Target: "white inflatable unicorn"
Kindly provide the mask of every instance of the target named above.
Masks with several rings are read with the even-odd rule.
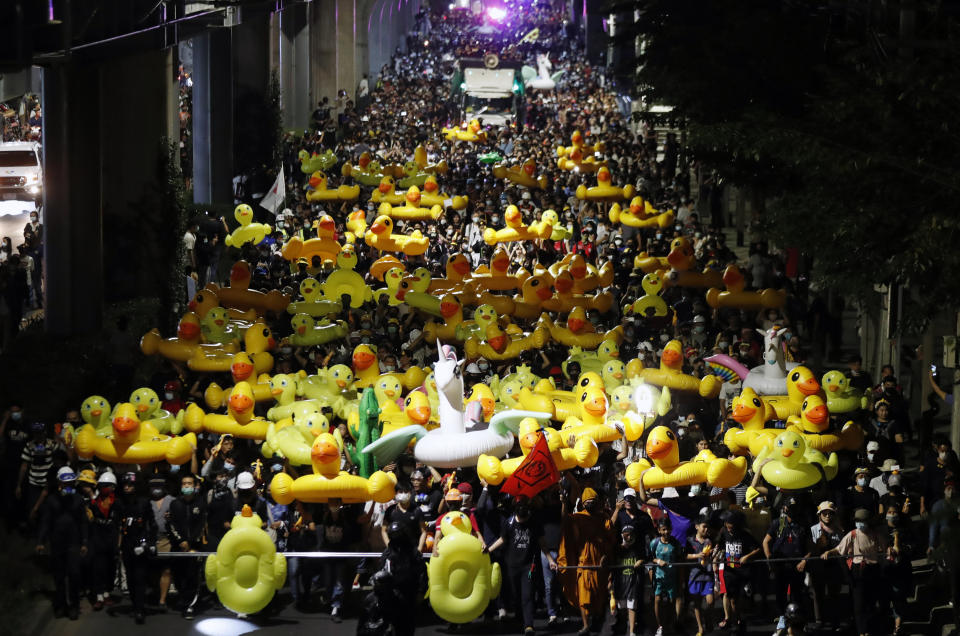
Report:
[[[751,369],[744,382],[744,386],[751,388],[759,395],[787,395],[787,371],[799,365],[793,362],[785,362],[782,339],[786,329],[779,326],[774,326],[765,332],[761,329],[756,330],[764,336],[764,363]]]
[[[525,87],[534,90],[548,91],[555,89],[557,80],[563,75],[563,70],[551,75],[552,64],[546,54],[537,54],[537,72],[528,66],[524,66],[521,72],[525,82]]]

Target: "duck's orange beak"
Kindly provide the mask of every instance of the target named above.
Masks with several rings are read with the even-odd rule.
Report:
[[[781,452],[782,456],[785,457],[790,457],[795,451],[792,449],[788,448],[784,448]]]
[[[577,333],[583,328],[584,324],[584,320],[577,318],[569,318],[568,321],[568,326],[571,332]]]
[[[381,222],[377,221],[370,226],[370,230],[375,234],[380,234],[384,232],[387,228],[385,224]]]
[[[318,444],[313,445],[311,449],[311,459],[322,464],[328,464],[334,461],[339,461],[340,457],[340,453],[339,449],[335,444],[327,442],[323,442]]]
[[[485,419],[487,419],[493,415],[495,408],[495,401],[489,398],[481,398],[480,401]]]
[[[376,358],[372,353],[362,352],[355,352],[352,357],[353,366],[358,369],[363,370],[369,368]]]
[[[429,420],[431,414],[431,410],[429,406],[418,406],[413,408],[407,409],[407,414],[410,420],[421,425],[425,425]]]
[[[506,343],[507,338],[505,334],[501,334],[488,339],[488,342],[493,349],[498,353],[502,353],[505,349]]]
[[[545,286],[541,286],[536,292],[536,294],[541,301],[545,301],[551,298],[552,294],[551,290]]]
[[[252,408],[254,404],[254,400],[245,394],[233,393],[228,400],[230,409],[238,413],[244,413]]]
[[[199,325],[193,322],[181,322],[178,326],[178,338],[182,340],[193,340],[200,336],[200,329]]]
[[[273,388],[270,393],[274,396],[278,396],[282,394],[283,393],[283,389],[279,388]]]
[[[389,192],[391,187],[389,183],[383,183],[379,184],[378,189],[382,194],[388,194]]]
[[[604,398],[598,395],[594,397],[594,398],[583,403],[583,407],[586,412],[595,417],[602,417],[606,412],[606,402]]]
[[[139,425],[139,423],[137,419],[129,417],[115,417],[113,420],[112,425],[115,432],[120,435],[127,435],[136,431]]]
[[[572,279],[567,277],[560,277],[555,280],[554,286],[558,293],[567,293],[572,289],[573,283]]]
[[[344,389],[347,385],[347,382],[343,380],[339,379],[335,381],[337,385],[340,389]]]
[[[241,362],[236,362],[231,365],[231,372],[236,381],[240,381],[248,379],[252,374],[254,370],[254,365],[249,363]]]
[[[752,407],[743,404],[739,404],[733,408],[732,415],[733,419],[739,423],[743,424],[750,420],[756,414],[756,409]]]
[[[522,448],[529,450],[534,448],[539,438],[539,434],[536,432],[531,432],[524,435],[520,438],[520,444]]]
[[[738,270],[731,268],[725,271],[722,278],[724,284],[728,287],[734,286],[740,284],[743,280],[742,276]]]
[[[451,302],[442,302],[440,305],[440,311],[442,316],[446,319],[453,317],[457,312],[458,308],[458,304]]]
[[[800,392],[807,396],[815,394],[820,391],[820,385],[814,377],[810,376],[801,382],[796,383],[796,386]]]
[[[305,335],[306,331],[306,325],[301,325],[297,327],[297,331],[298,335]]]
[[[663,364],[671,368],[679,366],[682,361],[681,353],[673,349],[665,349],[661,357]]]
[[[455,260],[453,264],[453,269],[461,276],[463,276],[470,272],[470,264],[464,259],[459,260]]]
[[[825,423],[829,414],[826,406],[822,404],[806,411],[805,415],[808,421],[811,423],[819,426]]]
[[[647,455],[652,459],[659,459],[667,455],[672,450],[673,444],[671,441],[658,439],[648,439],[646,446]]]

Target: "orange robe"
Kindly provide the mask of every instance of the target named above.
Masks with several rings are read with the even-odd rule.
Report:
[[[605,556],[610,563],[615,542],[612,524],[606,515],[591,515],[584,510],[568,516],[564,519],[557,561],[559,567],[582,565],[599,566]],[[606,605],[609,574],[608,570],[584,569],[561,570],[559,576],[565,597],[573,606],[585,609],[592,613],[604,611]]]

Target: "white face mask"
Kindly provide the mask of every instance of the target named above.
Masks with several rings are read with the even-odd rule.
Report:
[[[856,529],[861,530],[865,530],[867,527],[867,523],[862,521],[856,521],[855,523]]]
[[[946,460],[949,454],[945,451],[943,451],[938,453],[938,459],[942,461]]]
[[[726,350],[729,346],[729,342],[725,341],[721,341],[717,343],[719,348]]]
[[[874,452],[868,452],[867,454],[868,460],[873,461],[875,457],[876,453]]]
[[[410,502],[411,497],[410,493],[398,493],[395,498],[397,502],[401,504],[405,504]]]
[[[865,487],[867,484],[867,479],[865,478],[857,478],[856,482],[858,486]]]

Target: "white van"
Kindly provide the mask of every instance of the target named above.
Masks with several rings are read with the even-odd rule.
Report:
[[[9,143],[0,143],[0,200],[14,199],[19,200],[33,200],[38,204],[42,201],[43,187],[43,177],[40,145],[36,142],[13,142]]]

